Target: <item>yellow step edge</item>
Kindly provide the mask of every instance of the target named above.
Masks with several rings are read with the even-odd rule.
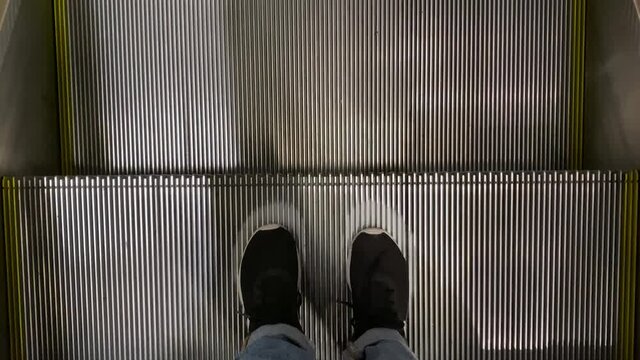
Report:
[[[632,171],[625,174],[621,222],[621,232],[622,239],[620,251],[621,253],[621,266],[619,282],[620,283],[619,304],[619,315],[618,354],[618,358],[623,359],[635,359],[634,352],[635,329],[636,283],[637,252],[638,232],[638,194],[639,171]]]

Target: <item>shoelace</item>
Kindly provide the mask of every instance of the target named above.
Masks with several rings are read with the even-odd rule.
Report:
[[[355,330],[359,327],[368,328],[372,328],[383,324],[387,327],[397,329],[403,328],[404,322],[400,320],[396,310],[395,310],[393,298],[394,289],[387,287],[384,292],[386,296],[384,296],[385,305],[380,308],[386,310],[372,317],[368,314],[356,314],[354,311],[354,315],[350,320],[350,324]],[[355,309],[353,302],[342,300],[336,300],[337,303],[348,307],[352,309]]]
[[[384,311],[378,314],[357,314],[354,310],[354,315],[350,322],[354,329],[358,327],[371,328],[383,324],[387,327],[390,327],[396,329],[400,329],[404,326],[404,322],[400,320],[397,312],[395,306],[394,296],[395,290],[391,287],[383,283],[384,305],[381,307]],[[384,252],[377,256],[367,271],[367,278],[372,280],[374,271],[378,266],[379,262],[385,254]],[[354,303],[342,300],[337,300],[337,303],[347,306],[355,310]],[[373,285],[369,279],[368,289],[370,289]]]

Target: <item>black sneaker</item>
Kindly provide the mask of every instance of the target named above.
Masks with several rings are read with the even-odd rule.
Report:
[[[354,330],[352,341],[356,340],[366,331],[373,328],[382,328],[395,329],[404,337],[404,327],[408,309],[409,293],[408,264],[397,244],[383,229],[366,229],[359,233],[352,242],[348,262],[349,273],[348,281],[352,296],[352,303],[354,315],[352,323]]]
[[[249,320],[249,328],[251,332],[263,325],[278,324],[287,324],[302,330],[299,319],[299,309],[303,300],[299,291],[300,283],[300,265],[295,241],[291,233],[279,225],[267,225],[257,230],[251,238],[244,251],[240,266],[239,283],[242,303]]]

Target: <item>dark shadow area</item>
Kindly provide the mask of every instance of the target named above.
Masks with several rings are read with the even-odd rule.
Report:
[[[53,13],[52,2],[42,2],[22,1],[6,45],[6,52],[1,62],[0,73],[0,176],[25,175],[51,175],[60,174],[61,168],[59,125],[57,119],[57,95],[55,61]],[[2,193],[0,190],[0,354],[10,354],[8,310],[8,291],[2,201]]]
[[[70,122],[72,134],[68,134],[73,160],[71,167],[72,174],[103,174],[108,173],[104,143],[108,140],[104,124],[101,118],[104,114],[101,94],[109,90],[105,84],[106,72],[103,68],[105,64],[98,61],[102,56],[103,47],[100,43],[100,36],[107,39],[125,35],[107,29],[103,33],[99,33],[97,26],[88,26],[84,24],[99,24],[106,20],[100,14],[95,2],[81,2],[76,5],[79,15],[77,19],[69,17],[68,35],[69,47],[74,43],[77,48],[86,50],[81,53],[73,53],[70,47],[69,61],[70,71],[75,70],[70,76],[76,80],[70,86],[68,97],[72,98],[68,115],[71,119],[60,119],[64,122]],[[116,94],[114,100],[117,105],[123,108],[131,108],[132,104],[124,104],[129,100],[122,94]],[[127,134],[121,134],[121,141],[126,141]],[[121,69],[121,71],[131,71],[131,69]],[[77,114],[80,119],[73,118]],[[73,24],[74,19],[77,23]]]
[[[616,0],[604,1],[588,0],[586,16],[585,92],[584,143],[584,168],[589,169],[629,169],[640,168],[640,83],[640,16],[633,0]]]
[[[269,110],[276,103],[282,104],[283,99],[278,98],[279,92],[275,91],[279,80],[273,69],[279,67],[267,61],[274,50],[276,42],[284,20],[278,6],[270,3],[258,4],[254,7],[240,2],[231,2],[221,7],[224,21],[224,42],[227,47],[223,53],[224,61],[228,63],[232,81],[232,91],[226,95],[230,97],[232,105],[232,117],[235,128],[235,137],[229,140],[237,143],[233,145],[238,151],[237,168],[227,169],[237,173],[275,173],[281,170],[273,140],[278,134],[273,126],[276,122]],[[212,129],[212,137],[220,137],[221,129],[216,129],[217,122]],[[258,31],[253,29],[258,26]]]
[[[7,276],[6,259],[4,235],[3,192],[0,187],[0,353],[8,354],[10,349],[9,334],[8,296],[8,287]],[[2,179],[0,176],[0,186],[1,188]]]
[[[23,1],[14,25],[8,48],[0,70],[0,172],[1,176],[22,175],[59,175],[61,167],[59,125],[57,119],[57,98],[52,4],[48,2],[37,2]]]
[[[633,341],[633,351],[636,356],[640,357],[640,261],[637,260],[640,259],[640,229],[636,229],[637,234],[636,245],[636,302],[635,307],[636,315],[635,320],[634,331],[635,337]],[[640,212],[636,207],[636,211],[638,212],[638,217],[636,221],[638,228],[640,228]],[[640,206],[640,194],[638,194],[637,204]]]

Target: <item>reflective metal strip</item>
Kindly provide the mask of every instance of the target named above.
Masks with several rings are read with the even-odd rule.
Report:
[[[505,170],[564,169],[580,167],[581,151],[584,21],[584,0],[540,1],[485,0],[369,1],[263,1],[247,0],[195,1],[60,0],[56,2],[60,62],[61,106],[65,168],[72,174],[268,172],[300,173],[457,170]]]
[[[345,279],[347,246],[353,235],[363,227],[378,226],[390,230],[408,259],[412,292],[407,329],[408,342],[419,358],[454,358],[477,359],[491,356],[614,359],[631,353],[629,328],[635,309],[635,275],[637,239],[637,173],[583,172],[554,172],[546,173],[471,173],[353,176],[194,176],[26,178],[4,180],[5,218],[12,254],[17,254],[13,276],[19,280],[21,295],[11,299],[21,325],[19,349],[28,358],[201,358],[230,359],[239,350],[245,333],[235,281],[241,253],[252,231],[264,223],[282,223],[293,232],[299,243],[304,267],[302,323],[322,359],[337,359],[348,338],[350,310],[336,302],[349,298]]]

